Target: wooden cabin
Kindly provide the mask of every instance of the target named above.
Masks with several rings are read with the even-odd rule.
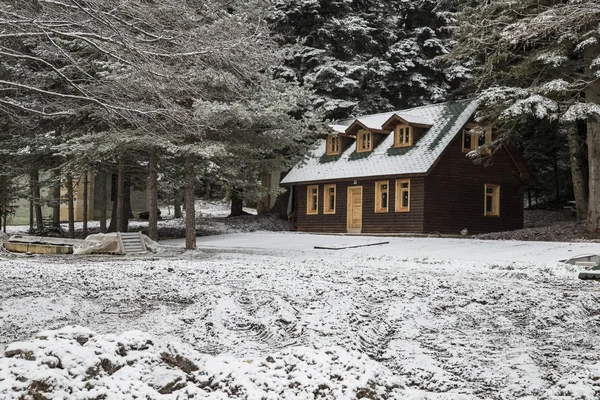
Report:
[[[331,125],[331,134],[320,140],[316,147],[306,159],[296,165],[280,183],[292,188],[292,206],[296,230],[309,232],[358,233],[427,233],[458,234],[466,228],[469,234],[518,229],[523,227],[523,196],[525,187],[533,182],[520,152],[512,144],[494,147],[492,130],[472,123],[477,106],[477,101],[456,101],[361,117]],[[474,163],[471,156],[475,150],[484,156],[483,163]]]

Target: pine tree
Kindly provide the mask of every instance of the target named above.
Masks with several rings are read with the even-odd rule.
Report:
[[[230,99],[224,98],[195,103],[195,116],[198,124],[212,126],[208,132],[209,138],[222,146],[220,155],[213,158],[211,168],[216,170],[216,174],[232,191],[232,216],[242,215],[242,199],[258,200],[262,194],[260,184],[260,175],[268,172],[284,170],[294,165],[302,155],[304,150],[313,142],[319,132],[320,119],[318,115],[303,116],[306,106],[306,100],[310,94],[298,86],[272,79],[270,74],[263,74],[258,89],[248,87],[242,98]]]
[[[596,183],[600,174],[600,125],[597,121],[600,111],[599,51],[597,23],[600,16],[600,5],[594,1],[568,0],[554,0],[541,2],[528,0],[519,3],[500,1],[484,3],[465,12],[462,28],[462,34],[454,57],[474,60],[476,67],[476,79],[472,81],[471,90],[483,90],[481,97],[485,110],[481,117],[482,121],[493,122],[507,134],[517,129],[519,121],[533,116],[539,119],[558,120],[568,132],[575,197],[580,215],[586,215],[586,231],[595,232],[600,228],[600,188]],[[587,121],[588,171],[589,197],[587,211],[585,206],[586,192],[582,186],[581,145],[577,140],[577,121]]]
[[[323,106],[329,118],[339,119],[352,115],[366,114],[409,107],[444,100],[450,91],[463,78],[468,75],[468,70],[455,63],[443,63],[440,56],[448,53],[452,45],[452,38],[449,26],[452,21],[452,12],[442,10],[443,1],[429,0],[406,1],[398,0],[387,1],[303,0],[279,0],[271,16],[273,30],[279,35],[278,40],[289,53],[283,66],[278,69],[277,76],[292,80],[296,79],[316,91],[315,106]]]
[[[263,89],[275,87],[269,67],[278,62],[278,53],[262,20],[263,1],[179,1],[156,0],[151,8],[144,0],[119,1],[117,7],[112,0],[63,1],[11,2],[0,4],[0,42],[4,63],[0,65],[0,88],[9,95],[0,98],[0,120],[36,116],[35,126],[49,127],[45,131],[61,131],[60,143],[53,147],[59,159],[61,172],[72,179],[89,170],[119,169],[118,209],[112,215],[119,230],[127,230],[126,197],[126,176],[129,169],[148,165],[149,204],[156,204],[155,184],[160,162],[155,156],[184,165],[186,186],[186,247],[195,248],[195,183],[199,173],[210,174],[217,160],[224,160],[234,139],[214,133],[214,128],[223,122],[198,117],[198,109],[214,102],[224,105],[251,103],[261,91],[263,105],[283,98]],[[37,128],[30,136],[20,138],[18,146],[25,146],[44,132]],[[253,130],[257,136],[274,130],[270,120],[263,128],[254,123]],[[293,84],[281,84],[276,88],[284,93],[299,93]],[[285,105],[275,113],[282,127],[281,117],[293,110]],[[150,210],[151,230],[156,228],[154,210]],[[135,160],[127,169],[125,160]],[[24,127],[15,123],[15,132]],[[280,105],[272,103],[271,109],[275,110]],[[262,113],[266,119],[275,117]]]

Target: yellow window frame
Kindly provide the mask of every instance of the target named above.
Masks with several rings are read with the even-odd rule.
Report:
[[[500,217],[500,185],[492,184],[484,184],[484,216],[491,216]],[[488,201],[492,202],[491,203],[488,211]]]
[[[410,179],[400,179],[396,180],[395,189],[396,189],[395,200],[395,212],[410,212]],[[403,205],[403,200],[406,193],[406,205]]]
[[[483,129],[484,133],[484,144],[489,144],[492,140],[492,131],[491,127],[481,128],[476,124],[470,123],[462,130],[462,134],[461,143],[463,153],[467,153],[478,148],[480,146],[478,142],[479,141],[480,133],[472,132],[475,129]],[[467,136],[469,138],[469,142],[468,147],[466,141]]]
[[[373,137],[371,132],[364,130],[360,130],[357,135],[357,152],[363,152],[372,151],[373,147]]]
[[[307,215],[318,215],[318,185],[308,185],[307,188],[307,212],[306,210]]]
[[[336,194],[336,184],[329,184],[324,186],[323,212],[325,214],[336,214],[336,203],[337,199]]]
[[[331,135],[327,137],[327,145],[326,154],[329,155],[336,155],[340,154],[340,148],[341,150],[340,143],[341,141],[339,136],[331,136]]]
[[[389,211],[389,181],[375,181],[375,213],[384,213]],[[385,194],[385,202],[383,197]]]
[[[399,124],[395,126],[394,139],[394,147],[396,148],[405,147],[409,147],[413,145],[413,131],[412,127],[408,125]]]

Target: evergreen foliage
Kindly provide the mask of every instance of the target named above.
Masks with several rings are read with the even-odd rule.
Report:
[[[61,0],[57,1],[13,1],[0,4],[0,49],[3,59],[0,69],[0,125],[2,129],[0,148],[11,149],[0,154],[0,161],[7,162],[14,149],[34,149],[35,156],[10,158],[31,170],[33,158],[41,160],[41,169],[59,168],[63,174],[78,175],[87,171],[114,171],[119,161],[128,160],[127,171],[142,169],[150,155],[159,155],[158,166],[189,164],[186,176],[187,186],[194,185],[196,170],[204,175],[221,173],[226,159],[237,167],[254,162],[255,157],[262,161],[250,169],[256,172],[247,178],[255,185],[257,170],[285,164],[282,158],[298,152],[298,144],[305,143],[304,135],[312,135],[303,116],[301,103],[308,95],[294,84],[273,81],[270,66],[278,63],[278,52],[262,20],[264,1],[154,1],[150,8],[145,0],[124,1],[100,0]],[[59,139],[49,147],[39,144],[49,133]],[[249,117],[255,119],[242,136],[239,129]],[[263,136],[261,140],[253,147],[251,141]],[[179,175],[169,167],[169,176]]]
[[[540,1],[527,0],[518,3],[503,1],[484,2],[467,10],[461,17],[461,37],[454,53],[454,58],[474,60],[475,78],[466,92],[480,91],[483,109],[478,118],[482,123],[496,126],[496,131],[504,134],[496,140],[501,141],[519,134],[530,119],[557,121],[562,125],[547,130],[551,134],[558,130],[567,133],[562,142],[564,147],[568,142],[573,180],[573,188],[580,218],[587,217],[586,229],[592,232],[600,229],[600,189],[595,183],[600,173],[600,144],[597,140],[600,129],[596,121],[600,113],[599,57],[600,53],[598,22],[600,15],[600,6],[596,1],[574,0],[560,0]],[[581,155],[583,144],[578,134],[578,121],[587,121],[587,140],[589,155],[587,160]],[[535,134],[528,137],[534,142],[527,148],[540,148],[539,141],[551,142],[550,135],[543,139]],[[587,161],[589,168],[589,212],[587,206],[587,192],[584,163]],[[546,154],[557,154],[548,144]]]
[[[437,102],[444,100],[463,78],[468,77],[468,70],[456,62],[443,62],[440,57],[450,51],[453,42],[450,26],[453,22],[453,13],[443,9],[446,2],[435,0],[348,1],[344,0],[278,0],[270,19],[279,41],[289,52],[284,64],[277,71],[277,75],[292,80],[297,80],[316,91],[315,106],[323,106],[329,118],[340,119],[353,115],[369,114]]]

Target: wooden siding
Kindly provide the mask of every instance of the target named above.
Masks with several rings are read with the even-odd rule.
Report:
[[[306,191],[307,185],[296,185],[297,223],[297,230],[311,232],[331,232],[340,233],[347,232],[347,198],[348,186],[363,186],[363,200],[362,233],[423,232],[424,196],[424,177],[411,177],[411,184],[410,212],[395,212],[395,180],[401,177],[380,177],[371,179],[358,179],[355,185],[353,181],[335,182],[326,182],[336,184],[336,214],[323,214],[323,197],[324,183],[319,183],[319,211],[317,215],[307,215]],[[375,213],[375,182],[380,180],[389,180],[389,211],[384,213]]]
[[[470,234],[518,229],[522,228],[523,220],[523,197],[524,185],[518,178],[519,172],[506,149],[502,148],[493,155],[493,162],[492,166],[475,165],[462,151],[461,135],[458,135],[450,144],[425,180],[425,213],[424,232],[438,232],[448,234],[459,234],[461,229],[467,228]],[[500,185],[500,217],[484,216],[484,184]]]

